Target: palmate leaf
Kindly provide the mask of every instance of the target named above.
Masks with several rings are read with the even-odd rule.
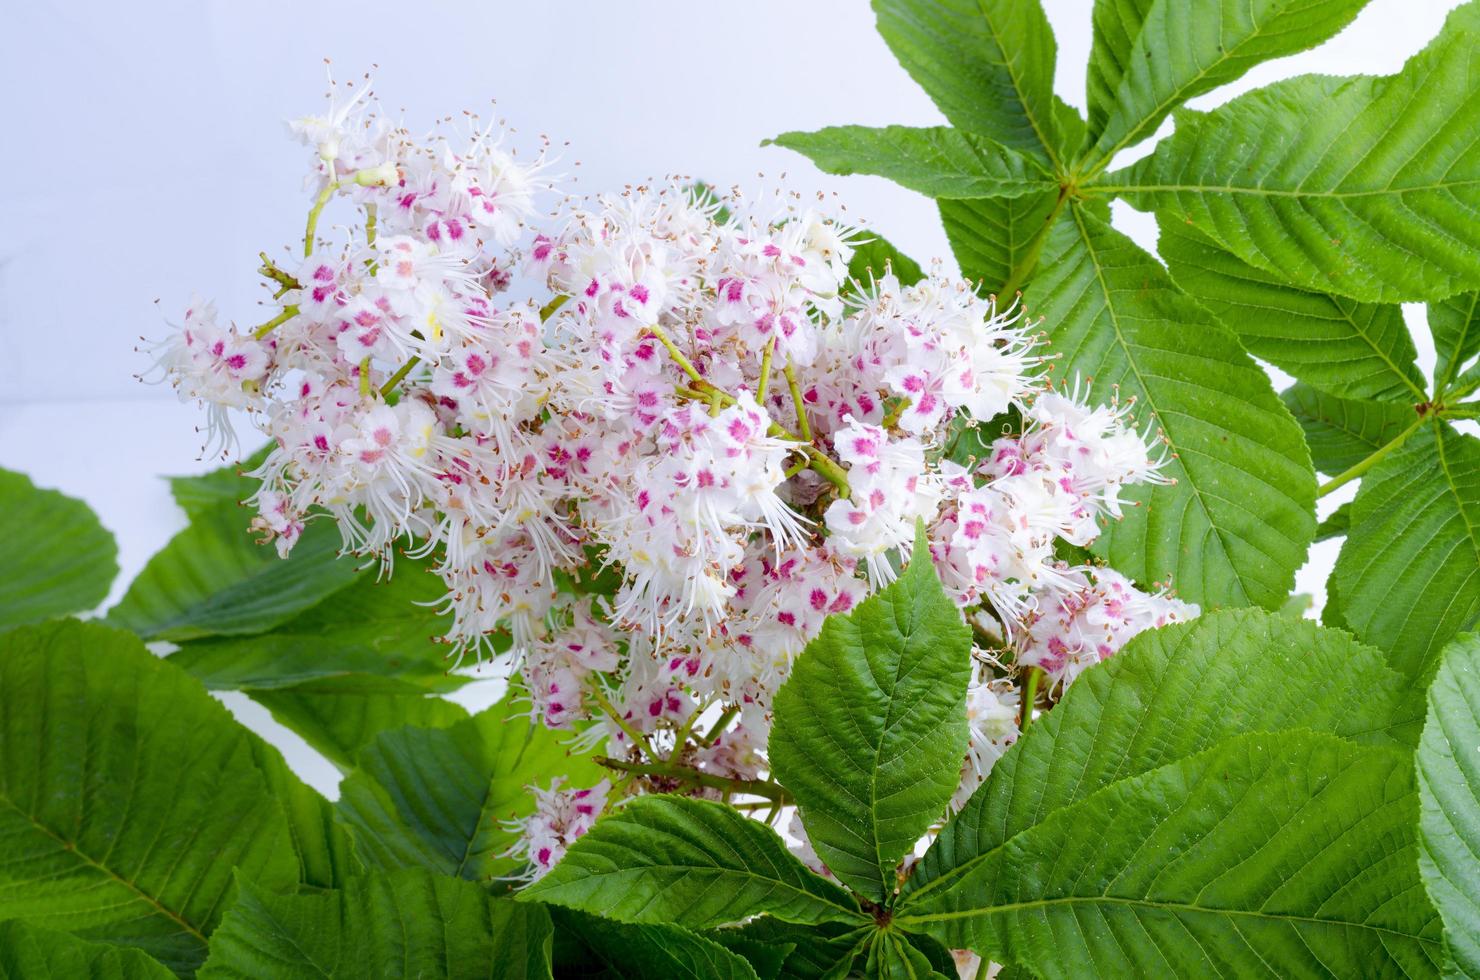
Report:
[[[1360,638],[1386,651],[1395,668],[1416,681],[1430,674],[1441,649],[1457,633],[1474,628],[1480,617],[1480,442],[1439,422],[1429,422],[1400,449],[1367,472],[1352,507],[1351,528],[1333,571],[1334,595],[1327,601],[1340,621]]]
[[[1038,0],[874,0],[878,30],[900,63],[958,129],[982,135],[1056,167],[1062,162],[1058,129],[1060,116],[1052,89],[1056,51],[1055,39]]]
[[[135,637],[101,625],[65,622],[13,631],[0,639],[0,918],[20,917],[95,940],[140,947],[178,972],[191,972],[205,956],[206,939],[219,920],[233,885],[232,870],[269,888],[294,885],[300,874],[283,811],[269,795],[246,731],[189,676],[151,655]]]
[[[874,926],[852,927],[838,923],[808,926],[785,922],[766,916],[760,916],[740,926],[710,931],[705,935],[730,948],[737,949],[737,941],[766,946],[783,951],[779,976],[788,980],[822,980],[847,976],[849,968],[870,940],[874,930]]]
[[[1074,804],[1045,812],[1031,828],[913,892],[897,906],[894,923],[904,930],[927,929],[946,944],[1007,958],[1046,978],[1092,976],[1431,976],[1442,952],[1440,930],[1418,877],[1413,824],[1418,811],[1408,754],[1303,731],[1235,735],[1198,754],[1114,783]]]
[[[358,767],[342,782],[337,807],[341,821],[353,830],[360,854],[369,866],[388,869],[414,866],[483,882],[518,871],[514,859],[504,855],[519,836],[502,822],[527,815],[535,808],[529,786],[547,787],[556,777],[567,777],[566,787],[593,787],[602,776],[588,756],[573,755],[564,743],[570,736],[531,724],[526,711],[507,699],[467,720],[440,729],[404,728],[383,733],[357,755]]]
[[[623,923],[554,906],[549,911],[555,925],[554,972],[559,977],[600,978],[604,980],[761,980],[756,970],[744,956],[713,939],[670,925]]]
[[[790,922],[810,925],[826,922],[870,924],[847,891],[806,869],[771,828],[723,804],[674,796],[643,796],[598,821],[594,828],[572,845],[556,868],[521,893],[520,898],[562,905],[624,921],[672,924],[699,930],[737,922],[762,913]]]
[[[254,734],[246,732],[254,762],[266,781],[269,794],[278,801],[285,814],[293,852],[298,862],[298,882],[306,888],[336,888],[364,871],[364,865],[358,856],[348,831],[335,821],[333,804],[293,773],[278,749]]]
[[[1276,609],[1285,599],[1314,532],[1315,481],[1300,429],[1274,393],[1268,378],[1228,331],[1172,283],[1157,261],[1087,210],[1076,205],[1066,209],[1052,228],[1024,302],[1033,313],[1043,317],[1052,353],[1060,355],[1052,369],[1067,382],[1090,380],[1095,402],[1135,399],[1138,424],[1155,426],[1164,436],[1171,457],[1163,472],[1177,482],[1171,486],[1131,488],[1124,496],[1140,503],[1108,526],[1093,549],[1120,571],[1145,584],[1170,580],[1184,598],[1206,606],[1257,604]]]
[[[1088,70],[1089,121],[1092,144],[1083,155],[1093,166],[1108,162],[1118,151],[1151,136],[1172,109],[1193,97],[1237,79],[1256,64],[1307,49],[1335,35],[1355,17],[1367,0],[1212,0],[1193,4],[1182,0],[1102,0],[1094,5],[1094,39]]]
[[[108,621],[150,640],[181,641],[205,636],[254,634],[268,631],[352,584],[362,573],[354,559],[339,560],[340,536],[330,521],[310,522],[289,559],[280,559],[273,547],[258,545],[249,534],[249,512],[232,502],[205,508],[148,563],[116,606],[109,611]]]
[[[382,732],[409,726],[420,728],[444,728],[468,718],[465,708],[414,685],[389,678],[351,675],[321,679],[286,688],[274,688],[252,691],[249,696],[268,709],[276,720],[296,733],[345,773],[354,768],[356,755]]]
[[[0,468],[0,535],[7,544],[6,570],[0,577],[0,629],[93,609],[105,599],[118,570],[116,542],[85,503],[54,490],[38,489],[26,475]]]
[[[1428,695],[1428,717],[1416,757],[1420,803],[1420,873],[1446,927],[1446,944],[1450,962],[1449,976],[1480,977],[1480,751],[1480,635],[1464,634],[1449,644]]]
[[[905,896],[976,861],[1055,811],[1079,802],[1110,785],[1205,750],[1222,739],[1243,733],[1301,728],[1392,745],[1398,737],[1414,742],[1422,711],[1403,716],[1405,683],[1386,666],[1382,654],[1340,631],[1321,629],[1311,622],[1250,609],[1210,612],[1193,621],[1139,634],[1108,662],[1085,673],[1066,693],[1060,704],[1036,723],[996,765],[989,780],[948,823],[903,889]]]
[[[908,936],[893,930],[878,930],[872,935],[865,962],[865,975],[882,980],[947,980],[947,976],[958,976],[955,966],[948,953],[927,937]],[[946,962],[937,962],[919,947],[926,944],[945,953]]]
[[[1255,267],[1222,249],[1192,226],[1162,217],[1158,249],[1175,281],[1234,332],[1252,354],[1329,394],[1343,398],[1395,401],[1415,405],[1428,401],[1423,378],[1415,362],[1416,351],[1398,304],[1369,304],[1292,287],[1280,276]]]
[[[1476,376],[1474,367],[1461,375],[1461,368],[1480,351],[1480,293],[1470,292],[1457,295],[1446,300],[1428,304],[1428,323],[1436,348],[1435,390],[1437,399],[1443,401],[1446,395],[1463,382]]]
[[[18,920],[0,922],[0,980],[171,980],[175,976],[165,966],[138,950],[84,941],[68,933],[33,926]]]
[[[1024,259],[1035,238],[1053,214],[1057,196],[1057,191],[1014,198],[952,200],[940,199],[937,203],[944,229],[963,276],[982,284],[986,291],[995,292],[1010,281],[1014,270]],[[1003,301],[1010,301],[1012,297],[1002,296]]]
[[[967,739],[964,703],[970,668],[970,633],[939,583],[920,527],[909,566],[897,581],[860,604],[850,615],[828,617],[820,633],[798,657],[775,698],[775,721],[768,743],[773,775],[795,796],[806,832],[820,857],[841,882],[877,902],[893,890],[897,863],[942,812],[957,784]]]
[[[210,957],[198,975],[202,978],[289,979],[330,977],[357,978],[393,975],[423,978],[548,978],[551,974],[551,924],[545,910],[491,897],[474,884],[413,869],[372,875],[349,882],[343,890],[301,895],[277,895],[241,879],[239,896],[211,941]]]
[[[1306,75],[1256,90],[1204,115],[1179,114],[1175,133],[1149,157],[1104,181],[1103,189],[1121,191],[1134,206],[1165,213],[1170,221],[1188,221],[1246,262],[1278,274],[1306,288],[1372,302],[1440,299],[1480,284],[1480,250],[1474,247],[1473,229],[1480,216],[1480,87],[1473,83],[1474,34],[1480,27],[1480,4],[1470,2],[1451,13],[1441,33],[1395,76],[1339,78]]]
[[[1057,190],[1057,181],[1042,164],[984,136],[948,127],[917,128],[901,126],[883,127],[839,126],[812,132],[787,132],[767,141],[796,151],[811,159],[824,172],[841,175],[868,174],[885,177],[905,187],[935,197],[964,198],[987,197],[1012,197]]]
[[[1401,434],[1420,418],[1412,406],[1391,402],[1376,402],[1340,398],[1298,382],[1281,394],[1281,398],[1302,427],[1315,469],[1334,476],[1360,463]]]

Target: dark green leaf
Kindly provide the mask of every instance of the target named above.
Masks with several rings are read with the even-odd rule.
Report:
[[[1302,728],[1392,745],[1391,725],[1417,720],[1396,716],[1407,685],[1385,665],[1382,654],[1339,631],[1322,629],[1311,621],[1244,609],[1208,613],[1195,620],[1139,634],[1108,662],[1084,673],[1063,697],[996,765],[988,782],[945,827],[904,888],[906,895],[987,855],[1052,812],[1074,804],[1111,785],[1207,749],[1220,740],[1242,733]]]
[[[100,625],[70,621],[13,631],[0,639],[0,918],[22,917],[93,940],[140,947],[177,971],[190,972],[205,956],[206,938],[218,922],[232,885],[233,869],[269,888],[294,884],[299,871],[282,809],[267,794],[267,783],[255,764],[248,733],[189,676],[150,654],[134,636]]]
[[[1095,37],[1090,59],[1088,82],[1091,133],[1096,143],[1084,154],[1093,164],[1109,161],[1118,151],[1151,136],[1170,111],[1187,100],[1239,78],[1257,63],[1299,52],[1332,37],[1355,17],[1367,0],[1214,0],[1193,4],[1180,0],[1101,0],[1094,6]]]
[[[885,177],[908,188],[937,198],[1014,197],[1057,190],[1057,181],[1039,163],[984,136],[947,127],[918,128],[895,126],[880,128],[841,125],[814,132],[787,132],[768,141],[806,155],[824,172],[841,175],[868,174]]]
[[[279,802],[287,818],[287,826],[298,862],[300,884],[312,888],[336,888],[364,871],[363,863],[356,854],[353,841],[347,830],[335,821],[333,804],[293,773],[277,748],[248,732],[254,762],[266,780],[269,793]]]
[[[1441,648],[1459,632],[1474,628],[1480,616],[1480,441],[1433,422],[1411,437],[1401,450],[1383,460],[1366,474],[1353,504],[1351,528],[1332,574],[1337,591],[1332,600],[1344,624],[1363,640],[1388,652],[1392,664],[1409,678],[1421,678],[1431,671]]]
[[[1142,585],[1170,580],[1184,599],[1206,606],[1257,604],[1276,609],[1288,594],[1314,532],[1315,481],[1300,429],[1276,397],[1268,378],[1227,330],[1173,284],[1157,261],[1092,214],[1076,206],[1068,209],[1054,226],[1024,301],[1035,315],[1042,315],[1053,352],[1061,356],[1052,369],[1067,382],[1090,380],[1095,401],[1135,399],[1139,425],[1153,425],[1164,435],[1171,458],[1163,472],[1177,482],[1172,486],[1131,488],[1124,496],[1139,503],[1106,528],[1093,550]]]
[[[273,446],[270,442],[239,463],[225,466],[201,475],[167,477],[174,501],[192,518],[219,505],[240,503],[252,495],[259,486],[258,482],[244,475],[262,464]]]
[[[238,898],[211,941],[210,956],[199,977],[288,980],[328,977],[350,979],[389,976],[425,978],[550,978],[551,924],[544,909],[493,898],[471,883],[411,869],[372,875],[349,882],[343,890],[301,895],[277,895],[242,879]]]
[[[1055,165],[1059,163],[1056,102],[1052,90],[1056,53],[1054,35],[1037,0],[873,0],[880,33],[907,72],[923,87],[954,126],[995,140]]]
[[[1281,394],[1282,399],[1301,426],[1316,469],[1334,477],[1363,461],[1408,429],[1418,418],[1414,407],[1390,402],[1375,402],[1343,399],[1298,382]]]
[[[1178,284],[1218,317],[1255,356],[1328,393],[1342,398],[1384,400],[1415,405],[1428,401],[1423,378],[1415,363],[1416,351],[1398,304],[1366,304],[1345,298],[1303,290],[1288,284],[1282,276],[1252,266],[1219,247],[1192,226],[1162,218],[1158,250]]]
[[[715,941],[674,926],[621,923],[565,909],[552,908],[556,928],[555,969],[560,977],[602,978],[606,980],[759,980],[756,971],[744,957]]]
[[[937,201],[944,229],[963,276],[980,283],[986,291],[996,292],[1010,280],[1014,269],[1024,260],[1033,237],[1041,231],[1054,211],[1058,193],[1051,193],[1004,199],[942,200]],[[1013,297],[1003,297],[1005,303]]]
[[[1351,508],[1350,502],[1342,504],[1317,526],[1316,542],[1345,536],[1349,533]]]
[[[865,232],[866,240],[856,246],[848,267],[848,275],[851,280],[866,285],[891,271],[904,286],[913,285],[925,276],[919,264],[902,253],[889,242],[876,234]]]
[[[39,489],[23,474],[0,468],[0,536],[7,544],[4,575],[0,575],[0,629],[93,609],[104,600],[118,571],[116,542],[85,503],[54,490]]]
[[[1427,310],[1429,327],[1436,349],[1435,392],[1438,399],[1442,401],[1447,393],[1456,388],[1462,367],[1480,351],[1480,293],[1472,292],[1457,295],[1441,302],[1430,303]]]
[[[1428,716],[1416,758],[1421,807],[1420,824],[1420,870],[1426,886],[1446,926],[1446,942],[1454,976],[1480,977],[1480,750],[1480,639],[1480,635],[1464,634],[1449,644],[1428,695]]]
[[[945,595],[929,559],[912,561],[898,581],[863,602],[850,615],[828,617],[821,632],[797,659],[775,699],[775,720],[768,744],[773,774],[796,797],[804,826],[817,853],[838,878],[865,897],[881,902],[894,888],[896,865],[941,813],[957,785],[967,737],[964,703],[970,668],[970,634],[953,602]],[[929,555],[920,529],[913,554]]]
[[[521,894],[521,898],[566,906],[624,921],[674,924],[697,930],[732,923],[763,913],[785,921],[808,924],[832,921],[865,924],[870,921],[845,890],[811,872],[789,852],[780,837],[766,825],[720,803],[674,796],[643,796],[604,817],[573,845],[555,868]]]
[[[1023,964],[1044,977],[1123,976],[1431,976],[1442,953],[1439,920],[1428,906],[1418,874],[1411,758],[1407,753],[1302,731],[1237,735],[1197,755],[1116,782],[1061,809],[1045,808],[1031,826],[1004,843],[911,893],[897,908],[894,923],[904,930],[928,930],[943,942]]]
[[[532,813],[534,802],[529,785],[544,787],[558,776],[568,776],[572,787],[593,786],[602,778],[588,756],[573,756],[564,743],[571,736],[530,724],[526,713],[509,699],[467,720],[441,729],[405,728],[382,733],[358,755],[358,768],[340,784],[339,818],[354,831],[360,854],[374,868],[422,867],[448,875],[486,881],[518,871],[512,858],[502,856],[518,837],[501,822]]]
[[[146,639],[181,641],[205,636],[254,634],[268,631],[350,585],[360,574],[355,559],[339,560],[340,536],[331,521],[311,521],[288,560],[280,559],[273,547],[257,545],[249,533],[249,511],[235,504],[219,504],[200,513],[152,558],[108,616],[109,622],[131,630]]]
[[[873,925],[858,928],[836,923],[827,923],[816,926],[799,925],[761,916],[739,927],[712,931],[709,935],[731,948],[732,941],[722,935],[739,935],[749,941],[787,950],[779,976],[788,980],[828,980],[851,975],[850,968],[874,931]]]
[[[1134,206],[1166,213],[1171,221],[1188,221],[1241,259],[1309,289],[1374,302],[1441,299],[1480,284],[1480,250],[1474,247],[1473,229],[1480,210],[1480,86],[1474,83],[1474,37],[1480,29],[1480,6],[1472,2],[1452,12],[1439,36],[1394,76],[1341,78],[1307,75],[1257,89],[1205,115],[1179,114],[1175,135],[1159,144],[1154,154],[1104,182],[1104,190],[1122,190]]]
[[[171,980],[175,976],[162,964],[137,950],[84,941],[68,933],[33,926],[17,920],[0,922],[0,980]]]
[[[865,966],[865,976],[882,980],[946,980],[945,974],[937,971],[936,966],[906,935],[894,930],[878,930],[873,933],[868,950]],[[956,977],[954,965],[951,965],[951,976]]]

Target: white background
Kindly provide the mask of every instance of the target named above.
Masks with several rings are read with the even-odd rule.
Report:
[[[0,138],[0,463],[88,501],[119,539],[122,572],[114,594],[184,522],[158,475],[204,471],[217,463],[199,460],[198,411],[132,379],[150,360],[134,350],[139,337],[160,338],[196,291],[244,324],[258,322],[257,251],[275,251],[300,235],[308,203],[301,188],[309,151],[288,140],[281,120],[320,109],[327,56],[341,79],[374,71],[376,93],[415,130],[450,112],[495,110],[517,130],[512,145],[532,151],[541,132],[563,144],[560,168],[587,192],[675,173],[754,190],[778,181],[802,193],[835,192],[837,205],[920,260],[950,256],[932,204],[879,178],[828,178],[797,155],[759,142],[782,131],[845,123],[930,125],[944,121],[879,40],[864,0],[750,0],[746,2],[346,2],[98,1],[11,3],[0,39],[0,89],[7,97]],[[1316,51],[1259,66],[1239,82],[1193,102],[1205,109],[1252,87],[1297,74],[1392,73],[1437,32],[1453,0],[1373,0],[1346,32]],[[1082,109],[1091,0],[1044,0],[1059,41],[1056,91]],[[338,773],[241,695],[225,697],[234,711],[281,746],[304,777],[334,796]],[[1297,586],[1320,597],[1337,546],[1316,545]],[[1154,245],[1155,222],[1117,204],[1116,223],[1148,248]],[[1432,347],[1413,308],[1421,365],[1432,369]],[[464,696],[480,705],[492,693],[485,683]]]

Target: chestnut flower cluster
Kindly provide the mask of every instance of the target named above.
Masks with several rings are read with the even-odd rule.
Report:
[[[1028,320],[938,271],[908,283],[887,268],[849,274],[861,233],[790,198],[754,203],[673,182],[539,208],[551,190],[544,152],[521,162],[490,128],[457,143],[441,133],[420,139],[379,115],[363,93],[291,128],[313,150],[312,203],[300,261],[262,265],[276,293],[274,315],[247,331],[220,322],[211,306],[196,303],[157,356],[181,396],[206,402],[221,433],[226,410],[244,410],[272,441],[255,498],[255,528],[287,556],[310,519],[336,522],[346,553],[390,565],[396,552],[431,560],[445,584],[451,650],[480,657],[506,638],[532,711],[545,724],[602,743],[623,777],[614,787],[541,790],[521,848],[536,873],[549,868],[607,801],[649,783],[716,795],[762,777],[773,694],[821,623],[894,579],[923,524],[935,566],[983,644],[967,706],[973,732],[957,801],[965,799],[1016,735],[1021,704],[1010,674],[1034,667],[1060,685],[1143,629],[1197,612],[1163,593],[1148,594],[1111,570],[1062,560],[1062,546],[1087,546],[1120,511],[1126,486],[1162,480],[1155,448],[1129,421],[1130,405],[1106,406],[1048,387]],[[319,234],[319,217],[334,201],[355,205],[364,222]]]

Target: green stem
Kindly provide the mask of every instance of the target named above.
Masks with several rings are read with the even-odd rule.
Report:
[[[371,203],[366,205],[366,235],[367,245],[372,245],[375,243],[377,234],[377,208],[375,204]]]
[[[645,736],[632,727],[619,713],[597,686],[593,685],[589,692],[600,708],[618,727],[632,739],[635,746],[641,748],[649,758],[656,757]]]
[[[1425,422],[1425,415],[1420,415],[1411,425],[1363,460],[1319,487],[1316,494],[1317,498],[1323,497],[1349,482],[1362,476],[1375,465],[1403,445],[1406,441]]]
[[[1020,731],[1026,731],[1031,723],[1033,708],[1036,702],[1039,680],[1041,672],[1035,667],[1030,666],[1027,670],[1027,674],[1024,680],[1021,710]]]
[[[384,398],[399,384],[420,361],[418,357],[413,356],[398,369],[380,388],[380,393]]]
[[[811,442],[812,436],[806,412],[805,402],[798,383],[792,361],[789,357],[783,370],[792,398],[797,420],[799,441]]]
[[[570,297],[563,294],[555,297],[539,310],[539,317],[542,322],[546,320],[566,303]]]
[[[880,424],[881,428],[888,429],[893,427],[899,420],[911,404],[911,399],[907,398],[901,398],[895,405],[892,410],[888,412]]]
[[[1049,233],[1069,199],[1068,188],[1064,187],[1059,190],[1058,200],[1042,226],[1029,243],[1018,262],[1014,265],[997,295],[1006,298],[1014,296],[1035,268]]]
[[[359,389],[362,397],[368,397],[371,393],[372,389],[371,376],[371,358],[367,356],[360,361],[359,370]]]
[[[769,340],[763,352],[760,369],[760,376],[758,381],[755,399],[758,404],[763,404],[767,390],[773,355],[776,343],[776,338],[774,333]]]
[[[644,328],[644,332],[658,340],[665,348],[674,362],[697,384],[707,391],[716,389],[704,379],[702,375],[687,357],[668,336],[661,326],[655,325]],[[734,399],[730,398],[731,404]]]
[[[278,267],[265,252],[258,252],[263,265],[258,270],[261,275],[277,283],[285,290],[302,288],[300,284],[294,276]]]
[[[720,736],[739,712],[738,706],[731,705],[726,707],[709,731],[701,738],[699,743],[701,747],[709,747]]]
[[[339,186],[337,182],[331,182],[321,191],[309,213],[304,238],[304,257],[312,255],[318,220],[322,211],[334,192]]]
[[[298,314],[300,309],[295,305],[290,305],[283,308],[282,312],[277,316],[256,328],[253,332],[253,337],[260,340],[269,334],[274,329]]]
[[[595,757],[594,761],[601,766],[621,772],[627,772],[645,776],[677,780],[690,785],[763,797],[781,805],[791,804],[794,800],[785,789],[777,784],[766,780],[746,780],[724,777],[700,771],[691,767],[664,762],[658,763],[636,763],[605,757]]]

